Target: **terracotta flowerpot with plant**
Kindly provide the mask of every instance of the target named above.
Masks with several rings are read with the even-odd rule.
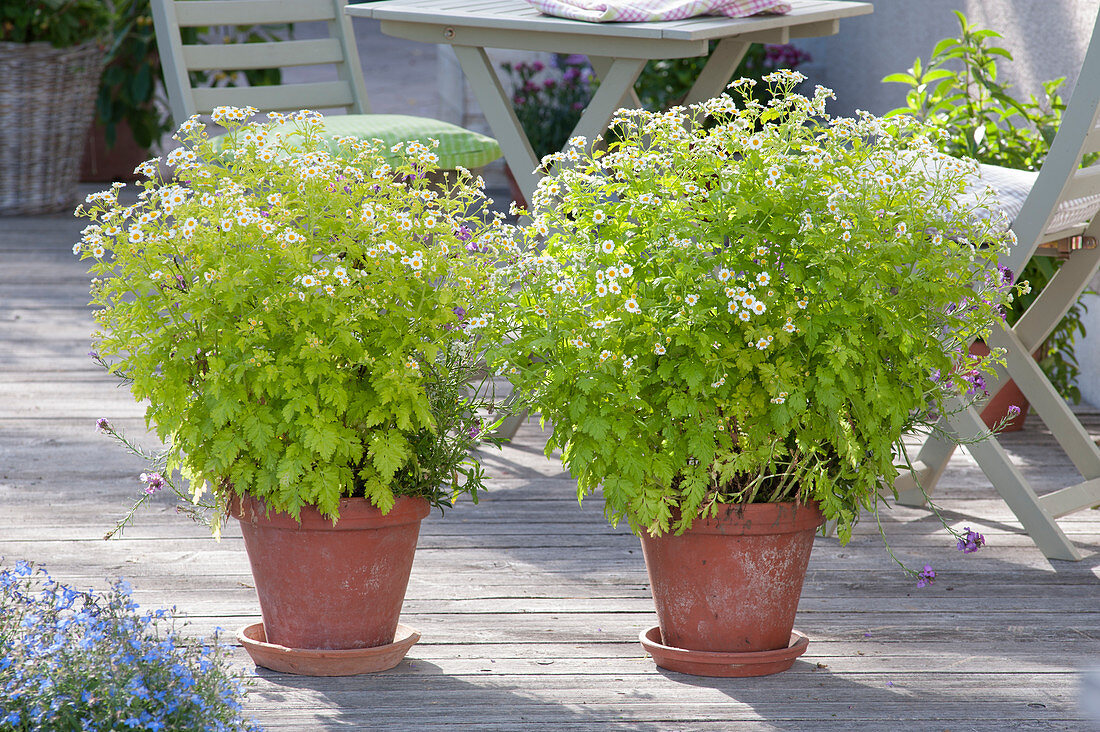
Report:
[[[159,161],[147,162],[137,204],[126,208],[117,199],[122,184],[88,198],[81,212],[93,220],[73,250],[91,264],[98,325],[95,358],[128,383],[136,400],[148,400],[147,419],[166,446],[143,476],[146,486],[134,509],[162,488],[173,489],[191,513],[210,508],[215,535],[227,513],[240,520],[256,581],[264,626],[248,628],[239,636],[258,662],[283,670],[321,674],[359,672],[396,664],[415,638],[396,627],[420,521],[430,510],[483,490],[484,472],[469,451],[494,429],[478,415],[493,407],[478,361],[489,342],[479,326],[494,318],[505,295],[496,266],[517,247],[499,218],[475,218],[485,198],[465,172],[437,187],[428,182],[438,157],[428,144],[411,143],[388,150],[349,137],[333,155],[322,138],[323,120],[317,113],[273,114],[271,124],[246,123],[256,109],[219,108],[212,118],[230,131],[214,144],[196,117],[179,128],[180,146],[166,156],[173,177],[158,180]],[[131,444],[103,419],[100,428]]]
[[[539,247],[514,266],[517,293],[510,341],[490,355],[553,428],[546,452],[558,448],[583,497],[600,489],[610,521],[624,520],[643,538],[660,624],[642,635],[660,665],[708,675],[751,675],[782,670],[806,647],[792,626],[813,530],[829,519],[844,543],[864,509],[877,511],[904,464],[902,434],[934,425],[937,415],[978,398],[976,379],[998,356],[970,356],[965,346],[995,322],[1010,294],[996,262],[1008,239],[962,196],[967,165],[936,152],[925,128],[912,119],[832,118],[825,115],[826,88],[807,98],[791,91],[805,77],[787,70],[766,76],[771,102],[756,103],[751,80],[734,83],[731,94],[667,113],[620,110],[603,149],[574,138],[561,172],[539,182],[527,237]],[[732,629],[698,619],[734,615],[753,619]],[[759,588],[778,583],[789,585],[784,600]],[[935,576],[927,566],[912,573],[923,586]],[[693,554],[704,543],[717,548],[709,557]],[[761,579],[780,567],[790,571],[787,577]],[[709,638],[695,633],[710,624]]]

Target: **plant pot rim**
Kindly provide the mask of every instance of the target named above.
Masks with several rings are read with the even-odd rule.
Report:
[[[774,650],[745,652],[722,652],[689,650],[666,645],[662,641],[660,627],[656,625],[641,632],[639,638],[642,646],[653,658],[658,666],[670,670],[693,675],[719,677],[743,677],[769,675],[786,670],[806,651],[809,641],[807,636],[796,630],[792,631],[788,646]]]
[[[341,498],[339,505],[339,517],[335,523],[312,505],[302,506],[298,520],[286,513],[273,510],[269,512],[266,502],[262,499],[248,494],[242,497],[235,494],[229,500],[229,514],[238,520],[254,523],[261,520],[270,528],[296,530],[356,530],[421,522],[430,513],[431,505],[424,497],[397,496],[391,510],[384,514],[367,499],[359,497]]]
[[[392,668],[401,662],[409,649],[421,638],[420,633],[406,625],[398,624],[394,641],[386,645],[355,649],[298,649],[267,642],[263,622],[246,625],[239,629],[236,636],[256,665],[279,672],[313,676],[345,676],[376,672]]]
[[[817,528],[826,521],[817,501],[811,500],[803,503],[793,501],[772,503],[733,503],[720,505],[715,516],[707,518],[696,518],[687,532],[697,534],[751,535],[793,533]]]

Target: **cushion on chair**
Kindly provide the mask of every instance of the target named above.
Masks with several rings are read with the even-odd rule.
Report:
[[[432,139],[440,141],[435,151],[439,155],[438,167],[445,169],[460,167],[472,169],[481,167],[501,157],[500,147],[494,139],[449,123],[429,118],[405,115],[373,114],[361,114],[325,116],[326,137],[333,138],[350,136],[366,139],[378,138],[384,141],[386,154],[392,146],[398,142],[416,140],[428,145]],[[333,144],[331,152],[336,153],[337,147]]]
[[[1038,176],[1038,172],[1018,170],[987,164],[979,164],[979,178],[967,187],[969,192],[977,196],[987,185],[995,190],[998,206],[1010,222],[1015,220]],[[1088,222],[1100,209],[1100,194],[1061,202],[1047,230],[1053,232],[1076,224]]]
[[[382,139],[384,146],[382,151],[387,158],[396,161],[399,155],[390,152],[390,148],[399,142],[416,140],[430,146],[430,140],[438,140],[440,144],[435,150],[439,157],[437,165],[440,169],[448,170],[460,167],[471,169],[479,168],[501,157],[500,145],[492,138],[449,123],[429,118],[404,115],[376,114],[325,115],[324,120],[325,135],[332,155],[340,151],[335,139],[345,137],[355,137],[365,140]],[[285,134],[293,129],[293,123],[275,126],[276,131]]]

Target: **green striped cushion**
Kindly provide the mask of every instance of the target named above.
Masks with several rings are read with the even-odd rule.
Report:
[[[377,138],[384,141],[387,155],[390,147],[399,142],[417,140],[428,146],[431,139],[439,140],[440,146],[434,150],[439,156],[438,166],[442,169],[453,169],[459,166],[470,169],[478,168],[501,157],[500,147],[494,139],[449,123],[429,118],[403,115],[379,114],[357,115],[359,114],[325,116],[324,122],[326,137],[330,139],[351,136],[367,140]],[[337,146],[332,145],[331,152],[337,153]]]

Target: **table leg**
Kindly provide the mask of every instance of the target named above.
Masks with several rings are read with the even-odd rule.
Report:
[[[510,99],[484,49],[477,47],[454,45],[453,49],[474,94],[498,143],[516,181],[527,200],[531,202],[540,176],[535,171],[539,164],[529,140],[516,116]]]
[[[751,43],[735,38],[721,40],[685,98],[684,105],[701,102],[718,95],[725,89],[737,67],[749,49]]]
[[[601,80],[606,77],[613,63],[614,59],[609,57],[593,56],[587,57],[597,76]],[[642,104],[632,85],[624,94],[619,101],[619,108],[641,108]]]
[[[609,59],[597,57],[601,63],[610,61],[605,70],[600,76],[600,85],[573,131],[571,136],[584,136],[590,143],[605,132],[610,121],[614,114],[621,106],[622,101],[629,96],[634,96],[633,86],[646,62],[644,59]]]

